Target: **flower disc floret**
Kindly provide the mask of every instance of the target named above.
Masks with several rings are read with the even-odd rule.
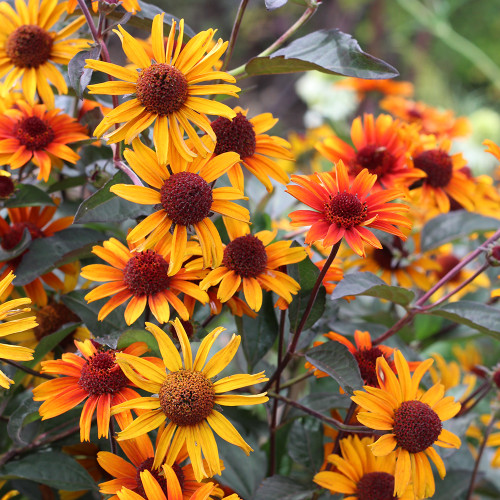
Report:
[[[346,192],[332,196],[325,204],[325,216],[328,222],[337,224],[339,226],[348,229],[365,221],[368,209],[367,204],[360,201],[356,195]]]
[[[78,382],[79,386],[93,396],[99,396],[105,394],[112,394],[121,390],[129,383],[127,378],[115,361],[115,352],[112,350],[99,351],[90,357],[82,368],[80,378]]]
[[[0,198],[7,198],[14,193],[15,189],[15,187],[14,183],[10,177],[6,175],[0,175]]]
[[[199,424],[207,418],[212,412],[215,402],[215,391],[212,382],[201,372],[189,370],[182,370],[168,374],[159,391],[159,399],[161,407],[165,415],[175,424],[182,426],[190,426]]]
[[[142,70],[137,80],[136,93],[138,99],[148,112],[157,114],[160,116],[167,116],[182,108],[188,96],[188,83],[184,74],[177,68],[168,64],[162,63],[158,64],[154,64]]]
[[[460,259],[454,255],[449,254],[447,255],[442,255],[437,258],[437,262],[441,269],[436,273],[438,279],[441,279],[449,273],[460,261]],[[460,279],[462,273],[460,270],[459,273],[452,278],[455,281]]]
[[[432,149],[421,153],[413,159],[414,166],[419,169],[424,171],[427,175],[425,182],[434,188],[445,187],[450,183],[453,173],[453,162],[451,156],[445,151],[438,149]]]
[[[385,472],[370,472],[365,474],[357,483],[357,500],[393,500],[398,498],[394,496],[394,476]]]
[[[1,244],[2,248],[6,250],[10,250],[17,246],[21,241],[23,237],[24,231],[26,228],[30,233],[32,240],[44,237],[43,231],[37,226],[35,224],[28,221],[24,221],[22,222],[14,223],[9,229],[9,231],[3,236]]]
[[[209,184],[200,175],[189,172],[181,172],[171,175],[165,182],[161,189],[161,204],[167,213],[168,217],[176,224],[188,226],[198,223],[210,215],[213,198],[212,190]]]
[[[38,150],[46,148],[55,138],[55,133],[51,126],[45,121],[35,116],[31,116],[21,121],[19,121],[14,132],[16,137],[22,145],[23,145],[29,150]]]
[[[442,423],[439,417],[433,409],[427,404],[417,400],[404,401],[399,408],[395,411],[393,430],[397,444],[411,453],[418,453],[424,451],[436,442],[442,430]]]
[[[372,144],[363,147],[357,152],[354,164],[350,170],[350,174],[355,175],[364,168],[368,169],[370,173],[378,176],[382,176],[393,169],[396,159],[394,156],[386,147]]]
[[[217,138],[214,154],[218,155],[227,152],[235,152],[239,154],[242,159],[253,156],[256,150],[256,136],[253,125],[242,112],[238,112],[235,117],[231,120],[227,118],[221,117],[212,122],[211,126]]]
[[[128,288],[135,296],[154,295],[167,289],[169,286],[170,279],[168,275],[168,268],[169,264],[157,251],[147,250],[147,251],[136,253],[127,263],[124,269],[124,281]]]
[[[242,277],[249,278],[254,278],[263,273],[266,268],[268,257],[263,242],[255,236],[250,234],[236,238],[227,245],[224,251],[224,256],[222,265],[235,272]]]
[[[378,387],[378,383],[376,371],[376,359],[381,356],[384,356],[384,352],[378,347],[371,347],[373,348],[356,350],[354,356],[358,364],[362,378],[368,386]]]
[[[36,320],[38,325],[34,330],[35,337],[39,340],[59,330],[64,325],[67,323],[80,321],[80,318],[66,306],[62,303],[56,303],[52,304],[49,304],[40,309],[36,313]]]
[[[48,60],[51,54],[53,43],[53,39],[49,33],[42,28],[36,25],[22,25],[12,32],[8,38],[6,44],[6,51],[7,55],[15,66],[22,68],[37,68]]]

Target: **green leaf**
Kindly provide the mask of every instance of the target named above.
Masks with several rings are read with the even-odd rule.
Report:
[[[243,349],[248,365],[248,370],[252,371],[257,362],[260,361],[273,345],[278,335],[278,322],[275,315],[272,297],[271,293],[264,293],[262,308],[256,318],[245,316],[237,321],[238,331],[242,338],[242,343]]]
[[[56,233],[51,237],[35,239],[31,244],[16,271],[16,278],[13,285],[20,286],[30,283],[35,279],[59,266],[69,262],[75,261],[83,255],[89,253],[92,245],[102,241],[103,237],[101,233],[90,229],[75,227],[69,227]]]
[[[496,308],[476,302],[463,300],[447,304],[439,308],[430,310],[427,314],[442,317],[456,323],[462,324],[500,340],[500,310]]]
[[[250,75],[290,73],[314,70],[326,73],[366,79],[383,79],[392,78],[399,75],[397,70],[385,62],[366,53],[361,49],[357,41],[350,35],[335,29],[316,31],[294,41],[285,48],[281,49],[266,57],[257,57],[250,60],[245,67],[246,72]]]
[[[93,70],[89,68],[85,68],[86,63],[86,59],[98,60],[101,52],[101,45],[95,45],[89,49],[78,52],[68,63],[68,75],[71,85],[75,91],[76,95],[81,99],[84,91],[90,82],[92,76]]]
[[[50,352],[58,345],[80,325],[80,323],[72,323],[44,337],[39,341],[37,346],[34,351],[32,360],[22,363],[25,366],[32,369],[43,360],[46,355]],[[25,372],[19,370],[14,377],[14,383],[20,383],[22,379],[26,376]]]
[[[120,307],[114,310],[102,321],[97,320],[98,314],[100,309],[109,299],[104,299],[93,302],[89,304],[85,301],[84,297],[88,292],[88,290],[78,290],[62,296],[63,303],[77,315],[81,318],[84,323],[95,336],[102,337],[118,331],[122,331],[128,328],[125,322],[123,314],[123,308]]]
[[[287,477],[276,475],[265,479],[259,487],[254,498],[261,500],[303,500],[311,498],[314,488],[308,488]]]
[[[405,306],[409,305],[415,296],[413,292],[401,287],[388,285],[381,279],[372,273],[368,272],[355,272],[347,275],[340,281],[330,296],[332,300],[354,295],[354,296],[361,295],[374,297],[387,300],[400,305]]]
[[[89,474],[78,462],[66,454],[57,452],[38,452],[26,456],[18,460],[9,462],[0,469],[0,479],[25,479],[39,483],[58,489],[70,491],[89,490],[97,490],[97,486],[95,482]]]
[[[86,175],[82,175],[78,176],[68,177],[60,181],[56,182],[49,187],[48,193],[67,190],[66,189],[84,185],[88,180]]]
[[[130,329],[123,332],[123,334],[119,337],[117,345],[117,349],[123,349],[135,342],[143,342],[147,344],[150,350],[148,354],[150,356],[155,356],[161,358],[161,355],[158,344],[156,340],[152,334],[146,330],[134,329]]]
[[[81,204],[75,216],[75,223],[100,222],[111,222],[116,223],[125,221],[129,219],[135,219],[141,216],[145,216],[151,214],[151,207],[144,205],[130,202],[110,192],[110,187],[116,184],[131,184],[129,177],[121,171],[118,171],[105,185]]]
[[[127,22],[127,27],[132,26],[150,32],[153,20],[156,15],[164,13],[164,10],[157,6],[141,0],[137,0],[141,10],[136,12]],[[171,25],[172,19],[179,21],[179,18],[169,13],[165,13],[164,22],[164,26],[165,34],[168,35]],[[115,10],[107,15],[108,18],[119,20],[123,17],[123,11]],[[184,30],[185,39],[193,37],[196,33],[185,23]]]
[[[422,229],[421,236],[421,251],[427,251],[436,248],[447,243],[467,236],[474,232],[481,232],[497,230],[500,225],[500,220],[498,219],[463,210],[459,210],[436,216],[427,222]]]
[[[327,374],[337,381],[337,382],[347,394],[352,395],[354,390],[360,390],[363,386],[363,381],[360,374],[358,363],[346,346],[338,342],[332,341],[328,341],[309,350],[305,355],[306,360],[310,362],[314,366]]]
[[[23,429],[25,425],[33,421],[40,419],[40,416],[38,410],[42,403],[33,401],[31,391],[27,393],[28,398],[23,401],[9,417],[7,425],[7,431],[9,436],[16,445],[24,446],[29,443],[23,437]]]
[[[33,206],[55,205],[52,199],[46,192],[35,186],[30,184],[21,184],[16,186],[16,190],[13,196],[4,202],[3,206],[7,208],[15,208]]]
[[[300,284],[301,288],[296,296],[295,295],[288,309],[288,313],[290,325],[290,332],[295,332],[302,318],[307,306],[313,288],[319,274],[319,270],[309,258],[307,258],[297,264],[287,266],[288,274]],[[303,330],[310,328],[322,316],[325,309],[326,292],[324,287],[321,284],[317,297],[305,324]]]
[[[265,0],[265,5],[267,10],[274,10],[279,8],[286,4],[289,0]]]
[[[25,228],[20,242],[16,246],[9,250],[5,250],[0,245],[0,262],[6,262],[24,253],[26,249],[28,249],[32,241],[31,235],[29,229]]]
[[[313,472],[319,471],[323,462],[323,436],[322,425],[319,421],[312,419],[306,419],[302,420],[296,420],[293,424],[288,437],[287,447],[288,453],[292,459],[299,464],[309,469]]]

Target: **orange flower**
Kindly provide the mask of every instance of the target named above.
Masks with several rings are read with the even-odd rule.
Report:
[[[88,139],[85,128],[73,118],[57,109],[48,110],[44,104],[36,104],[32,106],[22,101],[17,101],[15,107],[7,110],[0,118],[0,165],[8,164],[12,170],[25,166],[31,159],[39,167],[38,180],[42,179],[47,182],[53,165],[61,165],[61,159],[74,164],[79,159],[79,155],[70,148],[68,144]]]
[[[404,240],[406,236],[398,229],[399,225],[410,229],[411,221],[399,213],[409,210],[409,206],[399,203],[387,203],[405,195],[397,188],[380,191],[373,194],[369,194],[376,181],[376,176],[363,169],[350,185],[347,169],[341,159],[333,172],[316,173],[312,176],[293,175],[291,179],[299,185],[289,185],[286,191],[314,210],[298,210],[289,214],[293,226],[311,226],[306,235],[305,243],[310,244],[320,240],[325,247],[335,244],[345,237],[347,244],[359,255],[365,256],[364,247],[365,242],[377,248],[382,247],[377,237],[366,228],[368,227],[384,231],[397,236]]]
[[[153,314],[159,323],[166,323],[170,317],[170,306],[172,306],[183,320],[189,320],[189,311],[177,295],[183,293],[203,303],[208,302],[208,295],[192,282],[202,278],[206,273],[199,270],[187,270],[181,267],[175,274],[169,276],[167,272],[169,267],[171,252],[172,234],[168,234],[150,250],[140,252],[135,250],[137,245],[129,243],[129,249],[113,237],[101,246],[94,246],[92,252],[111,265],[93,264],[84,267],[81,274],[84,278],[94,281],[104,281],[109,282],[95,288],[84,297],[89,302],[112,296],[99,312],[98,319],[102,320],[117,307],[130,299],[124,314],[128,325],[134,323],[143,312],[148,304]]]
[[[351,89],[356,91],[359,99],[363,99],[368,92],[378,92],[387,95],[396,95],[408,97],[412,96],[414,91],[413,86],[410,82],[402,81],[396,81],[392,79],[369,80],[351,77],[349,78],[344,78],[335,84],[336,87]]]
[[[269,193],[273,189],[269,176],[282,184],[286,184],[289,180],[287,174],[274,159],[294,160],[290,150],[291,145],[285,140],[276,136],[270,136],[264,133],[273,127],[279,121],[269,113],[260,114],[250,119],[246,118],[248,111],[238,107],[234,107],[235,117],[231,119],[220,117],[211,123],[212,128],[217,137],[214,155],[218,155],[227,152],[237,152],[240,156],[241,160],[228,171],[229,178],[233,186],[243,191],[244,179],[242,165],[260,181],[266,188]]]
[[[137,1],[138,0],[103,0],[103,4],[104,4],[110,7],[119,5],[128,12],[134,14],[142,9]],[[69,0],[67,6],[67,11],[69,14],[73,13],[78,3],[77,0]],[[96,0],[92,0],[92,7],[94,12],[97,13],[98,11],[98,5],[100,3]]]
[[[348,167],[351,180],[364,169],[368,169],[369,173],[377,175],[377,180],[374,187],[387,189],[401,184],[407,187],[414,182],[424,176],[422,172],[413,168],[407,168],[407,147],[399,136],[400,128],[400,122],[394,120],[390,115],[379,115],[375,120],[373,114],[364,114],[364,124],[359,116],[353,122],[351,129],[351,138],[354,148],[336,136],[330,136],[321,143],[317,144],[316,148],[321,154],[334,163],[341,159]]]
[[[80,420],[80,441],[89,441],[93,415],[97,408],[98,437],[108,437],[111,406],[118,404],[140,397],[136,391],[128,387],[132,384],[115,361],[115,350],[90,340],[74,342],[84,357],[71,353],[62,354],[62,359],[42,362],[42,373],[62,375],[40,385],[33,389],[33,401],[45,401],[38,410],[43,420],[61,415],[75,407],[85,400]],[[132,344],[121,352],[129,354],[139,356],[145,353],[148,349],[146,343],[138,342]],[[116,416],[121,429],[132,423],[132,414],[128,411]]]
[[[40,238],[49,237],[71,225],[73,221],[73,216],[64,217],[49,223],[56,211],[60,200],[54,199],[57,206],[12,208],[7,210],[9,222],[0,216],[0,227],[1,247],[5,250],[12,250],[22,241],[25,229],[29,231],[32,240]],[[49,272],[23,286],[26,295],[37,305],[44,307],[47,303],[47,295],[43,286],[42,281],[57,291],[64,289],[64,284],[53,272]],[[5,277],[11,270],[15,272],[22,259],[22,254],[4,263],[0,263],[0,267],[6,266],[0,278]],[[72,273],[76,267],[72,264],[66,264],[57,268],[64,273]],[[9,296],[13,289],[12,285],[6,289],[4,298]]]

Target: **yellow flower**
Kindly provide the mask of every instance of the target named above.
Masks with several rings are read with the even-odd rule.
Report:
[[[157,468],[162,464],[169,450],[169,457],[177,454],[171,450],[180,450],[186,444],[197,481],[221,473],[221,467],[213,431],[230,443],[240,447],[248,454],[252,449],[222,413],[215,409],[216,405],[226,406],[253,405],[268,402],[267,394],[242,395],[223,394],[227,392],[267,381],[263,371],[253,375],[241,374],[231,375],[216,381],[211,380],[228,365],[235,355],[241,340],[240,336],[233,335],[229,343],[207,362],[210,349],[224,328],[216,328],[203,339],[193,363],[191,346],[182,324],[177,318],[173,323],[182,350],[183,362],[176,347],[167,334],[155,325],[146,322],[146,329],[153,334],[159,345],[166,371],[149,361],[126,354],[116,354],[117,362],[127,376],[140,388],[154,395],[148,397],[138,398],[113,407],[112,414],[132,409],[141,410],[141,415],[122,431],[118,433],[118,441],[135,438],[157,428],[168,419],[168,423],[158,442],[153,467]],[[204,465],[202,453],[206,460]]]
[[[53,26],[66,11],[67,7],[67,2],[58,3],[51,0],[29,0],[28,5],[22,0],[15,1],[17,12],[6,2],[0,2],[0,21],[2,25],[2,34],[0,38],[0,78],[6,77],[0,87],[0,92],[4,97],[22,78],[22,90],[25,98],[31,105],[35,105],[35,95],[37,91],[44,104],[50,109],[54,107],[54,95],[49,83],[54,85],[60,94],[66,94],[68,90],[64,78],[53,63],[66,65],[78,51],[87,46],[89,41],[81,39],[64,39],[75,32],[86,22],[84,16],[79,17],[58,32],[50,31]]]
[[[4,321],[0,325],[0,337],[2,337],[21,332],[33,328],[37,326],[34,316],[18,318],[18,314],[28,312],[30,308],[25,308],[19,309],[20,307],[30,305],[32,301],[28,298],[20,298],[8,301],[0,305],[0,321]],[[33,350],[26,347],[3,344],[0,344],[0,358],[16,361],[25,361],[33,359]],[[0,281],[0,298],[16,277],[11,270],[7,276]],[[8,389],[13,382],[0,369],[0,387]]]
[[[215,143],[216,137],[205,114],[216,115],[232,118],[236,113],[226,105],[217,101],[201,98],[200,95],[223,94],[237,97],[238,87],[226,84],[198,84],[211,80],[236,81],[227,73],[213,70],[213,66],[227,48],[227,42],[220,40],[206,53],[215,33],[213,29],[198,33],[183,48],[184,20],[179,21],[179,33],[176,41],[175,36],[177,23],[173,20],[166,48],[164,43],[163,26],[163,14],[154,17],[152,28],[152,49],[154,60],[149,57],[141,44],[119,25],[115,32],[120,37],[125,54],[141,71],[136,71],[113,64],[95,60],[87,60],[87,68],[104,72],[122,81],[111,81],[88,86],[91,94],[125,95],[132,94],[133,98],[128,100],[106,115],[93,133],[99,138],[114,124],[125,123],[117,129],[105,136],[110,144],[124,140],[127,144],[155,121],[153,137],[159,163],[166,165],[172,148],[185,160],[192,161],[197,155],[206,156],[213,151],[213,145],[207,146],[199,137],[192,124],[204,131]],[[194,152],[184,141],[184,132],[189,136]]]
[[[402,495],[412,481],[416,500],[432,496],[436,488],[429,458],[435,465],[442,479],[446,475],[444,462],[432,446],[435,445],[446,448],[459,448],[461,444],[460,439],[442,427],[442,422],[451,418],[457,414],[461,407],[460,403],[454,401],[453,397],[444,397],[444,386],[438,382],[425,392],[419,389],[420,381],[434,361],[429,358],[419,365],[412,376],[407,362],[400,351],[396,351],[394,357],[397,373],[397,377],[383,356],[377,359],[377,376],[380,388],[365,386],[365,391],[355,391],[351,399],[364,410],[358,414],[358,421],[369,428],[388,432],[378,439],[370,448],[375,456],[386,456],[394,452],[396,459],[394,495]]]

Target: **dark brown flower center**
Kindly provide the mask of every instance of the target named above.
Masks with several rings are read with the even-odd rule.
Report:
[[[35,335],[38,340],[59,330],[64,324],[72,322],[79,322],[80,318],[62,303],[54,303],[46,306],[37,311],[36,312],[36,320],[38,325],[34,330]]]
[[[429,405],[417,400],[404,401],[394,414],[394,420],[393,431],[397,444],[411,453],[418,453],[423,451],[430,447],[438,438],[442,430],[442,423],[439,417]]]
[[[165,290],[169,287],[170,278],[168,276],[168,269],[169,265],[162,256],[155,251],[151,250],[135,253],[133,257],[128,261],[124,269],[124,282],[135,296],[154,295]]]
[[[362,147],[357,153],[356,157],[350,168],[350,175],[357,175],[362,170],[366,168],[372,174],[374,174],[380,177],[389,172],[393,169],[396,160],[393,154],[388,151],[386,147],[373,144]]]
[[[194,326],[192,322],[188,320],[184,320],[180,319],[180,321],[183,327],[188,338],[191,339],[193,336],[195,332],[194,331]],[[174,326],[172,324],[169,329],[169,331],[171,335],[174,339],[179,340],[178,337],[177,332]]]
[[[344,192],[331,197],[330,200],[325,203],[325,217],[329,223],[334,223],[340,227],[347,229],[360,224],[366,220],[368,208],[366,203],[362,203],[357,196],[350,193]]]
[[[27,222],[22,222],[14,223],[10,228],[8,232],[3,236],[1,244],[2,248],[6,250],[10,250],[17,246],[21,241],[26,228],[30,233],[32,240],[39,238],[43,238],[44,234],[42,230],[34,224],[26,221]]]
[[[427,175],[424,182],[435,188],[447,186],[452,178],[453,168],[452,159],[445,151],[438,149],[434,149],[423,152],[414,158],[414,166],[419,169],[424,171]]]
[[[112,394],[118,392],[129,383],[127,378],[115,360],[115,350],[101,350],[90,357],[82,369],[80,378],[78,384],[81,388],[85,390],[91,395],[99,396],[105,394]]]
[[[163,469],[154,469],[153,466],[154,458],[150,456],[137,467],[136,478],[136,487],[133,491],[142,497],[147,499],[147,496],[142,483],[140,475],[144,470],[148,470],[157,482],[165,495],[166,499],[168,496],[167,481],[163,473]],[[182,468],[176,463],[171,466],[176,475],[182,491],[184,488],[184,484],[185,480]]]
[[[181,109],[185,102],[188,96],[188,83],[184,74],[177,68],[168,64],[162,63],[154,64],[142,70],[138,78],[136,85],[136,94],[138,99],[148,112],[162,116],[166,116]]]
[[[500,368],[496,370],[493,375],[493,381],[499,390],[500,388]]]
[[[359,367],[361,376],[365,383],[365,384],[374,387],[379,387],[376,371],[376,359],[385,355],[379,347],[373,347],[368,349],[362,349],[355,352],[354,355]]]
[[[261,240],[254,236],[250,234],[236,238],[225,247],[224,254],[222,265],[235,272],[242,277],[250,278],[254,278],[263,272],[266,268],[268,258],[264,245]]]
[[[5,50],[7,55],[15,66],[22,68],[37,68],[48,60],[51,54],[53,43],[53,39],[49,33],[37,25],[22,25],[10,34],[6,42]]]
[[[395,480],[394,476],[385,472],[371,472],[366,474],[357,482],[357,496],[358,500],[394,500],[397,498],[394,494],[394,484]]]
[[[440,270],[436,272],[438,279],[441,279],[446,275],[460,262],[460,259],[454,255],[450,254],[448,255],[444,255],[437,258],[437,262],[440,267]],[[460,280],[461,278],[462,271],[459,271],[452,279],[453,281]]]
[[[46,148],[55,138],[55,134],[51,126],[46,121],[34,116],[32,116],[19,121],[15,127],[14,132],[18,141],[29,150],[38,150]]]
[[[214,153],[217,155],[227,152],[235,152],[239,154],[242,159],[251,156],[255,153],[256,143],[256,137],[253,125],[240,111],[232,120],[222,117],[220,117],[211,123],[212,128],[217,137],[216,147]]]
[[[0,198],[8,198],[14,192],[15,188],[15,186],[10,176],[4,175],[0,175]]]
[[[187,226],[200,222],[209,216],[213,200],[212,190],[209,184],[198,174],[187,172],[181,172],[172,175],[169,179],[166,180],[161,190],[161,204],[167,213],[168,217],[176,224]]]
[[[182,426],[189,426],[198,424],[211,414],[215,401],[215,392],[212,382],[204,376],[201,372],[188,370],[182,370],[168,374],[159,392],[159,398],[161,407],[166,416],[175,424]]]

